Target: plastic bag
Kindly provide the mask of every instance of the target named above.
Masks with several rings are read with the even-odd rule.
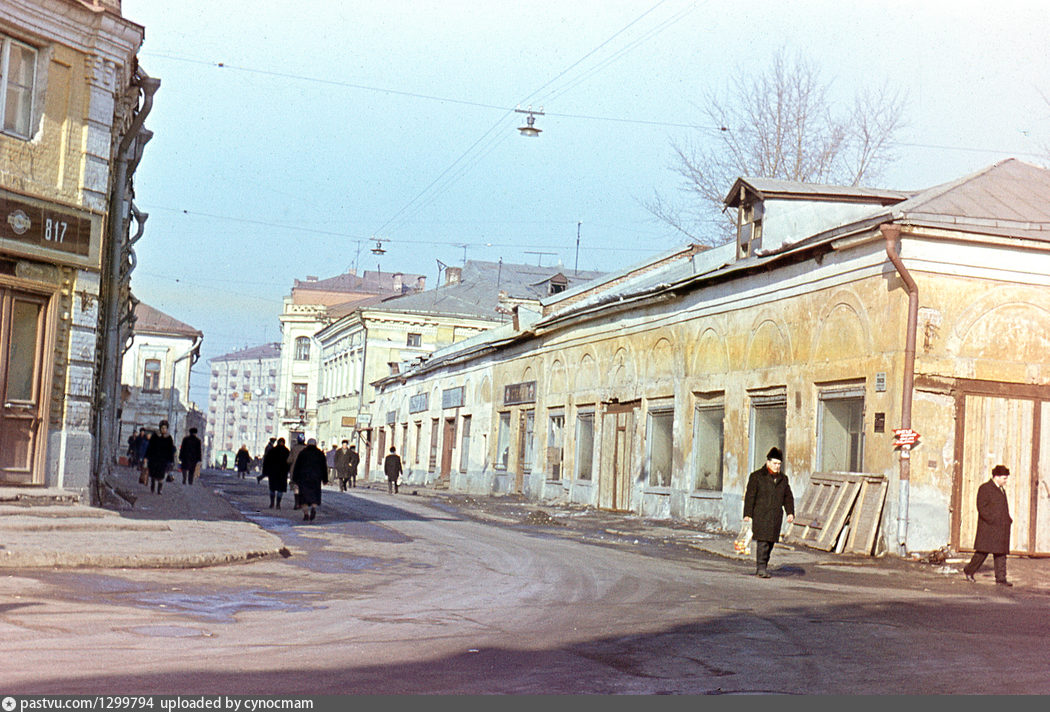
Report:
[[[743,522],[740,530],[734,542],[734,551],[738,554],[748,554],[750,543],[752,539],[752,526],[750,521]]]

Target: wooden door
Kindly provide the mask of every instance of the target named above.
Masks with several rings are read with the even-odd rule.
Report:
[[[31,484],[42,482],[41,464],[42,450],[41,432],[46,413],[46,396],[49,390],[45,381],[45,365],[43,357],[46,331],[47,297],[0,288],[0,412],[0,484]]]
[[[600,459],[598,485],[598,508],[629,512],[631,506],[633,437],[637,404],[610,404],[605,411],[602,432],[602,454]]]
[[[452,463],[452,457],[456,432],[456,419],[453,417],[445,419],[443,435],[440,477],[447,480],[450,476]]]
[[[1011,474],[1005,486],[1012,520],[1010,551],[1016,553],[1036,553],[1035,514],[1038,480],[1033,445],[1039,440],[1037,410],[1038,402],[1032,399],[979,395],[963,396],[960,471],[957,477],[955,504],[953,508],[953,545],[958,550],[972,550],[977,522],[976,493],[979,486],[990,479],[992,468],[999,463],[1008,467]]]

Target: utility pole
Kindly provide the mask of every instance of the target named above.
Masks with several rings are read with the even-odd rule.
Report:
[[[576,251],[575,255],[575,259],[574,276],[578,276],[578,259],[580,239],[580,234],[582,223],[582,221],[578,221],[577,228]]]

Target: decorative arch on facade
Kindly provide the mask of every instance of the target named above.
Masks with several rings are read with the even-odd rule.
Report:
[[[689,365],[689,375],[704,375],[714,373],[725,373],[729,371],[729,362],[728,347],[725,337],[712,327],[703,328],[695,343]]]
[[[792,360],[789,339],[783,327],[775,320],[767,316],[762,316],[756,319],[752,327],[748,344],[746,364],[748,369],[756,369],[767,368],[782,365]]]
[[[861,301],[854,293],[844,290],[834,294],[820,314],[814,336],[810,361],[835,361],[870,354],[873,349],[871,326],[867,311]]]
[[[480,401],[484,403],[492,403],[492,385],[490,376],[485,375],[481,382],[478,395]]]
[[[614,353],[611,360],[611,367],[612,381],[608,384],[618,389],[635,385],[637,381],[637,374],[630,341],[621,344]]]
[[[589,353],[584,353],[580,360],[578,369],[576,371],[573,391],[577,394],[584,391],[590,391],[599,388],[597,365],[595,357]]]
[[[675,360],[676,356],[674,347],[670,338],[661,335],[649,351],[646,363],[646,376],[649,381],[653,381],[671,378],[677,371]]]
[[[995,298],[993,293],[976,301],[961,317],[944,345],[949,354],[956,357],[992,361],[1050,365],[1050,305],[1041,305],[1026,301],[1012,301],[994,304]]]
[[[550,374],[548,385],[547,392],[553,394],[561,394],[567,392],[567,380],[565,367],[561,359],[556,357],[552,363],[549,370]]]

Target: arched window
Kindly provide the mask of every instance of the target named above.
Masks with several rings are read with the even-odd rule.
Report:
[[[295,339],[295,360],[309,360],[310,356],[310,338],[308,337],[302,336]]]

